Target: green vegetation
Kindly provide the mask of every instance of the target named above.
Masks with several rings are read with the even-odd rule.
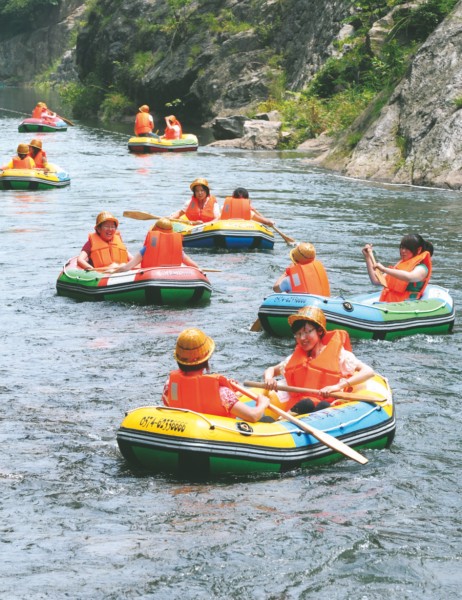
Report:
[[[17,33],[32,31],[37,25],[37,15],[49,13],[50,9],[58,5],[60,0],[0,0],[0,31],[13,35]]]
[[[371,114],[377,114],[385,103],[399,80],[404,74],[417,48],[453,8],[458,0],[431,0],[413,9],[403,6],[403,0],[363,0],[351,0],[357,11],[346,20],[356,27],[352,37],[338,44],[338,48],[342,53],[341,57],[329,59],[303,92],[295,94],[270,87],[270,98],[258,106],[259,111],[277,110],[282,114],[285,127],[292,129],[295,133],[288,143],[293,148],[303,140],[317,136],[321,131],[335,136],[349,128],[364,110],[372,103]],[[368,33],[373,23],[389,12],[395,7],[394,23],[378,52],[373,53]],[[353,149],[361,139],[361,132],[357,130],[347,135],[346,146]],[[405,141],[400,140],[401,151],[405,153]]]

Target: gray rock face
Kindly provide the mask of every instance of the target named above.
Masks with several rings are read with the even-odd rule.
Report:
[[[389,102],[382,110],[379,118],[368,130],[355,149],[351,157],[343,160],[336,159],[339,148],[333,148],[324,162],[326,166],[337,168],[349,176],[400,183],[462,189],[462,109],[457,107],[462,105],[462,2],[459,2],[451,15],[439,26],[418,51],[406,77],[398,87]]]
[[[227,147],[231,147],[243,149],[262,149],[271,150],[276,149],[280,140],[281,130],[281,122],[255,119],[256,120],[244,120],[242,127],[242,136],[234,139],[222,139],[210,144],[212,146]]]

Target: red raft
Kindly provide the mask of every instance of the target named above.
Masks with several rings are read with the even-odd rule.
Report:
[[[97,271],[86,271],[77,267],[76,257],[68,261],[59,275],[56,286],[58,295],[65,296],[81,301],[92,300],[109,300],[121,302],[140,304],[171,305],[191,305],[201,303],[209,300],[212,292],[212,287],[206,275],[197,268],[183,265],[171,267],[155,267],[140,269],[134,269],[126,272],[110,274]]]

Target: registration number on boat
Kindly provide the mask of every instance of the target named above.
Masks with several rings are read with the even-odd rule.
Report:
[[[150,415],[141,417],[139,425],[144,428],[154,428],[166,431],[184,432],[186,428],[186,423],[175,419],[167,418],[160,418],[157,416],[148,416]]]

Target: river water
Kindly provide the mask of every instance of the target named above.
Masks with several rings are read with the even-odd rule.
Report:
[[[119,217],[122,235],[132,253],[140,248],[149,223],[122,218],[123,210],[142,210],[165,216],[188,199],[190,181],[205,176],[219,201],[240,185],[249,189],[254,205],[296,240],[313,242],[328,271],[334,295],[371,290],[361,252],[362,244],[373,241],[377,258],[389,264],[397,261],[400,236],[411,231],[419,232],[435,244],[433,281],[450,289],[457,307],[461,305],[462,195],[446,191],[372,184],[348,179],[307,165],[301,152],[249,152],[200,146],[198,153],[139,156],[128,153],[129,123],[109,129],[78,121],[65,132],[40,135],[49,159],[71,173],[72,182],[69,188],[38,192],[1,191],[0,263],[2,275],[1,352],[1,562],[1,599],[243,599],[270,600],[317,599],[459,599],[461,584],[461,380],[462,334],[458,321],[451,336],[413,336],[390,342],[353,341],[355,354],[389,378],[396,404],[398,430],[391,450],[365,451],[370,462],[364,467],[346,459],[334,465],[277,477],[194,482],[134,473],[119,454],[115,434],[126,410],[159,401],[163,383],[174,362],[172,352],[178,332],[191,325],[203,328],[217,342],[212,367],[240,381],[261,378],[264,368],[289,354],[294,343],[249,331],[261,302],[288,261],[288,246],[279,238],[272,252],[231,253],[189,249],[189,254],[204,267],[222,270],[209,276],[215,290],[207,306],[182,309],[131,306],[113,303],[79,303],[56,295],[55,282],[64,261],[78,253],[101,210],[109,210]],[[17,132],[18,124],[41,98],[66,116],[54,98],[37,96],[36,91],[0,88],[0,130],[2,165],[13,155],[18,143],[35,136]]]

